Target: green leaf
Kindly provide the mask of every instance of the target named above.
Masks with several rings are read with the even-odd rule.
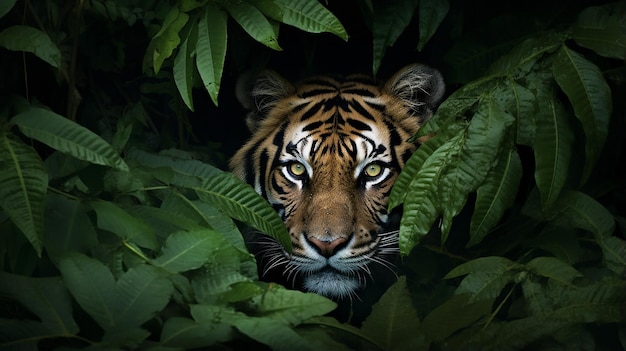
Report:
[[[191,28],[184,40],[174,60],[173,73],[175,83],[180,94],[187,107],[192,111],[194,110],[193,103],[193,96],[192,91],[194,84],[194,80],[195,69],[194,65],[195,61],[195,51],[197,42],[198,28],[197,26],[191,26]]]
[[[1,18],[7,14],[14,6],[17,0],[7,0],[0,3],[0,18]]]
[[[27,350],[31,350],[36,351],[40,349],[37,344],[42,339],[54,337],[54,334],[48,332],[46,327],[43,323],[36,321],[20,319],[22,320],[11,319],[0,317],[0,345],[5,346],[10,349]]]
[[[498,222],[505,212],[513,203],[516,196],[522,173],[522,166],[520,158],[515,149],[510,149],[509,152],[500,152],[500,158],[496,167],[489,172],[483,184],[478,187],[474,210],[470,225],[470,239],[467,246],[471,246],[479,243]]]
[[[493,300],[472,301],[466,293],[462,295],[454,295],[444,303],[438,306],[425,317],[421,325],[420,330],[426,335],[429,340],[438,341],[442,341],[454,333],[475,323],[481,318],[490,313]]]
[[[572,36],[576,43],[582,46],[593,50],[597,53],[603,56],[624,60],[626,53],[626,20],[626,5],[622,2],[616,2],[600,6],[592,6],[587,8],[580,13],[577,22],[572,28]]]
[[[472,118],[464,136],[459,144],[460,150],[451,156],[450,162],[442,174],[438,191],[439,201],[442,205],[443,218],[441,226],[442,232],[442,239],[444,243],[450,229],[452,220],[462,209],[469,193],[475,191],[496,164],[503,146],[508,129],[515,120],[499,106],[491,96],[481,98],[478,110]]]
[[[48,184],[48,179],[41,160],[34,149],[15,139],[10,134],[0,133],[0,205],[2,209],[30,242],[38,255],[41,255],[42,247],[45,197]]]
[[[226,10],[247,33],[257,41],[268,47],[278,51],[282,50],[278,44],[277,35],[269,21],[265,17],[255,6],[243,1],[237,2],[225,1],[223,5]]]
[[[541,196],[541,202],[544,209],[550,207],[556,200],[561,192],[567,178],[572,145],[574,138],[572,130],[563,107],[555,97],[551,95],[545,95],[544,108],[539,111],[537,122],[537,128],[534,146],[535,164],[535,180]]]
[[[461,282],[455,292],[457,295],[466,294],[470,295],[469,303],[482,300],[492,300],[496,298],[507,284],[515,279],[516,275],[524,270],[524,266],[508,259],[501,257],[492,256],[479,258],[460,265],[455,268],[444,277],[446,279],[468,274]]]
[[[11,123],[17,125],[22,133],[30,138],[35,139],[53,148],[82,160],[97,164],[109,166],[124,171],[129,171],[128,167],[112,146],[99,136],[86,128],[59,115],[51,111],[41,108],[34,107],[17,115],[11,119]]]
[[[44,324],[48,332],[67,337],[75,335],[79,330],[78,326],[74,320],[72,314],[72,300],[59,277],[41,278],[34,278],[17,275],[4,272],[0,272],[0,292],[18,301],[31,312],[35,314]]]
[[[290,25],[307,32],[314,33],[329,32],[347,41],[348,35],[344,27],[331,11],[327,10],[318,0],[275,0],[271,1],[259,0],[250,0],[250,2],[260,10],[268,17],[279,22]]]
[[[223,11],[213,6],[206,6],[205,14],[201,18],[198,25],[198,40],[196,44],[196,64],[198,71],[206,89],[215,105],[218,106],[218,96],[227,47],[227,14]]]
[[[217,233],[207,229],[192,231],[185,231],[173,233],[167,238],[161,255],[151,262],[156,265],[164,269],[169,272],[176,273],[182,272],[201,267],[220,247],[220,244],[223,240],[222,236]]]
[[[228,215],[256,228],[277,240],[289,251],[291,250],[291,242],[286,227],[274,209],[258,194],[249,185],[244,183],[232,174],[228,173],[221,173],[209,178],[202,178],[198,184],[196,179],[190,179],[186,181],[181,179],[173,184],[179,186],[195,190],[201,200],[205,201],[221,209]]]
[[[138,327],[155,316],[159,312],[167,305],[173,292],[173,285],[163,272],[154,267],[144,264],[142,264],[131,268],[120,277],[116,284],[115,291],[117,296],[114,308],[115,312],[116,330],[121,331]]]
[[[417,48],[420,52],[430,39],[448,13],[450,7],[449,0],[420,0],[418,12],[419,18],[419,42]]]
[[[326,315],[337,307],[336,303],[320,295],[292,290],[287,289],[274,284],[268,286],[264,294],[255,296],[251,301],[251,307],[255,309],[256,315],[278,320],[286,324],[294,326],[299,324],[310,317]]]
[[[376,341],[378,346],[385,350],[427,350],[429,345],[426,341],[423,334],[419,333],[420,327],[420,321],[415,310],[412,305],[411,296],[406,284],[406,276],[401,276],[396,283],[389,288],[377,303],[373,306],[372,311],[361,327],[363,333]]]
[[[97,224],[98,228],[104,229],[117,235],[124,240],[135,242],[140,246],[155,251],[159,248],[152,228],[140,219],[133,216],[123,209],[111,202],[105,201],[92,201],[88,203],[91,208],[95,210],[97,217]]]
[[[55,68],[59,67],[61,63],[61,54],[59,49],[47,34],[33,27],[21,25],[17,25],[4,29],[0,34],[0,46],[13,51],[22,51],[32,53]]]
[[[575,268],[554,257],[537,257],[526,264],[526,267],[535,273],[541,276],[546,277],[564,284],[570,285],[575,278],[582,277],[582,274],[578,272]]]
[[[96,231],[92,225],[81,202],[76,200],[71,200],[55,194],[49,194],[46,200],[45,217],[46,223],[54,223],[54,225],[48,225],[44,227],[43,241],[47,252],[54,261],[63,254],[69,252],[78,252],[85,253],[98,243]]]
[[[81,254],[73,253],[61,259],[57,266],[68,289],[81,307],[86,312],[104,329],[111,329],[116,326],[117,318],[115,314],[115,308],[117,301],[115,282],[114,278],[110,270],[99,261]]]
[[[437,194],[438,188],[438,183],[445,166],[449,164],[452,155],[458,151],[460,143],[464,134],[460,133],[449,140],[433,152],[425,161],[417,173],[413,178],[407,189],[406,199],[403,208],[403,214],[400,225],[399,240],[400,253],[404,255],[408,255],[412,248],[419,243],[424,236],[430,231],[432,225],[440,213]]]
[[[232,339],[232,327],[223,323],[208,321],[199,322],[183,317],[172,317],[165,322],[162,329],[160,342],[162,345],[188,349],[196,349],[210,346],[218,342],[224,342]]]
[[[397,0],[399,1],[381,2],[375,4],[381,7],[374,9],[373,26],[372,30],[373,34],[373,62],[372,71],[375,76],[381,64],[387,48],[392,46],[402,33],[411,21],[413,15],[418,4],[418,0]]]
[[[583,183],[587,180],[602,150],[606,140],[612,108],[612,102],[611,91],[599,68],[579,54],[563,45],[556,57],[553,67],[555,79],[567,96],[574,109],[575,114],[582,124],[586,137],[585,150],[586,156],[583,177]]]
[[[153,49],[152,56],[154,70],[157,74],[166,58],[171,56],[173,51],[177,48],[180,43],[179,33],[188,21],[189,17],[186,13],[180,12],[177,6],[172,6],[165,18],[162,27],[152,39],[150,49]]]
[[[509,77],[503,83],[498,85],[493,93],[496,100],[501,104],[505,111],[512,115],[515,119],[516,127],[516,137],[515,142],[522,145],[533,146],[536,130],[537,101],[534,94],[528,89]],[[534,72],[528,75],[534,75]]]

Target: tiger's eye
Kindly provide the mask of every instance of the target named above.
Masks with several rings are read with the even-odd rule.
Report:
[[[381,165],[376,163],[372,163],[372,164],[367,165],[364,170],[364,174],[369,177],[375,177],[379,176],[382,172],[383,169]]]
[[[306,170],[304,165],[303,164],[298,162],[295,162],[290,164],[288,169],[290,173],[294,176],[298,177],[303,175],[304,174]]]

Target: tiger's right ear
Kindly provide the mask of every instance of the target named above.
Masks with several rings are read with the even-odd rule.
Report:
[[[244,108],[249,111],[246,118],[247,125],[251,132],[255,132],[258,128],[260,124],[267,116],[269,112],[276,104],[280,100],[294,93],[295,89],[291,83],[272,70],[265,70],[255,75],[248,73],[239,78],[236,89],[236,94],[237,98]]]

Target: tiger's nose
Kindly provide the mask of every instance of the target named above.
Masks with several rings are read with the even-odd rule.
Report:
[[[308,241],[316,247],[319,251],[322,256],[328,258],[334,255],[338,250],[342,244],[346,243],[347,239],[343,237],[339,237],[334,239],[325,240],[323,239],[321,240],[317,238],[313,237],[308,237]]]

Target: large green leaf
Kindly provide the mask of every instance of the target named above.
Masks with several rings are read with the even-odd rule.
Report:
[[[164,346],[169,346],[175,348],[195,349],[208,347],[218,342],[224,342],[230,340],[233,335],[232,327],[214,320],[199,322],[183,317],[173,317],[164,322],[160,342]]]
[[[116,284],[115,291],[117,298],[114,307],[116,323],[116,330],[123,330],[138,327],[153,317],[167,305],[173,292],[173,286],[170,280],[166,277],[165,273],[154,267],[144,264],[142,264],[131,268],[120,277]]]
[[[496,165],[506,137],[508,128],[513,124],[514,118],[503,110],[492,97],[483,97],[459,145],[461,150],[451,156],[450,164],[446,168],[440,179],[440,185],[438,191],[443,217],[441,226],[442,232],[442,241],[445,241],[450,229],[453,217],[459,213],[464,205],[468,194],[474,191],[483,181],[492,168]]]
[[[526,266],[533,272],[541,276],[543,276],[567,285],[570,285],[575,278],[582,277],[581,273],[571,266],[556,258],[552,257],[537,257],[527,263]]]
[[[0,34],[0,46],[13,51],[19,51],[30,52],[49,64],[54,67],[59,67],[61,63],[61,52],[47,34],[33,27],[22,25],[17,25],[4,29]]]
[[[419,33],[419,38],[418,49],[420,52],[430,39],[448,13],[450,5],[448,0],[420,0],[418,12],[419,18],[419,24],[420,28]]]
[[[111,202],[101,201],[93,201],[89,202],[89,206],[96,212],[98,228],[106,230],[117,235],[124,240],[133,242],[142,247],[155,251],[159,248],[152,228],[140,219],[133,216],[117,205]]]
[[[378,2],[375,5],[372,29],[373,33],[373,60],[372,73],[376,74],[381,64],[387,48],[392,46],[400,36],[404,30],[410,23],[413,15],[418,4],[418,0],[396,0],[398,1]]]
[[[277,38],[277,34],[271,24],[259,9],[252,5],[244,1],[236,2],[226,1],[222,3],[226,10],[239,25],[252,37],[257,41],[275,50],[282,50],[278,44]]]
[[[80,330],[73,318],[72,311],[72,301],[63,283],[59,277],[39,278],[34,278],[11,274],[4,272],[0,272],[0,292],[18,301],[31,312],[35,314],[43,323],[49,333],[55,333],[59,336],[64,336],[68,337],[77,333]]]
[[[542,207],[547,208],[555,202],[561,192],[567,178],[572,149],[573,132],[568,122],[566,113],[563,107],[555,97],[551,95],[543,95],[545,107],[539,111],[537,122],[537,128],[534,146],[535,164],[535,180],[541,196]]]
[[[173,73],[175,83],[180,94],[187,107],[192,111],[194,110],[193,103],[193,97],[192,90],[194,85],[195,65],[195,52],[197,41],[198,26],[191,26],[191,27],[180,48],[174,60]]]
[[[505,111],[509,113],[515,118],[516,128],[516,137],[515,142],[522,145],[533,146],[536,130],[536,117],[538,105],[534,94],[527,88],[519,84],[509,77],[496,87],[493,93],[495,99],[501,104]],[[533,76],[535,73],[531,73]]]
[[[572,36],[576,43],[582,46],[593,50],[597,53],[604,56],[624,60],[626,53],[626,20],[626,4],[623,2],[615,2],[606,5],[590,7],[582,11],[579,15],[577,23],[572,28]]]
[[[44,234],[43,238],[46,250],[53,260],[57,259],[61,255],[68,252],[78,252],[85,253],[91,248],[98,244],[97,234],[87,215],[84,207],[80,201],[66,198],[55,194],[49,194],[46,199],[45,218],[46,223],[54,223],[44,227]]]
[[[611,91],[598,67],[586,59],[580,54],[563,45],[556,57],[553,67],[555,80],[568,97],[574,109],[575,114],[582,124],[586,139],[585,147],[586,155],[583,177],[583,182],[587,180],[601,152],[606,140],[612,108]]]
[[[195,190],[200,198],[221,209],[230,216],[239,220],[260,230],[264,233],[276,239],[289,251],[291,250],[291,242],[284,223],[268,203],[249,186],[230,173],[222,173],[209,178],[200,179],[200,183],[195,179],[175,183],[174,185],[185,187]]]
[[[110,270],[99,261],[80,254],[75,253],[62,258],[59,262],[57,266],[68,289],[81,307],[86,312],[104,329],[111,329],[116,326],[117,320],[115,313],[115,306],[118,303],[114,278]]]
[[[249,0],[248,2],[252,3],[268,17],[275,20],[295,27],[307,32],[314,33],[328,32],[348,41],[348,34],[343,26],[336,17],[317,0],[275,0],[271,1],[261,0]]]
[[[516,275],[525,270],[524,266],[506,258],[502,257],[490,256],[492,257],[482,257],[465,263],[458,266],[449,272],[444,278],[448,279],[467,274],[467,275],[461,282],[456,290],[456,294],[470,294],[469,302],[473,302],[483,300],[491,300],[495,299],[506,285],[515,279]]]
[[[381,348],[385,350],[428,350],[428,345],[423,334],[419,332],[420,328],[420,321],[415,310],[412,305],[411,296],[406,284],[406,276],[401,276],[395,284],[390,287],[381,298],[373,307],[371,313],[362,325],[362,332],[370,338],[374,339]]]
[[[1,18],[9,12],[14,6],[17,0],[4,0],[0,5],[0,18]]]
[[[301,292],[299,291],[286,289],[275,285],[268,285],[267,290],[261,295],[254,296],[251,301],[251,306],[255,311],[256,315],[278,320],[285,324],[295,326],[307,319],[316,316],[321,316],[332,311],[337,307],[336,303],[318,294]]]
[[[484,183],[477,188],[477,192],[475,206],[470,225],[470,239],[467,246],[471,246],[480,242],[498,222],[504,213],[512,204],[517,194],[518,188],[522,175],[522,166],[520,158],[515,149],[511,148],[508,152],[501,152],[497,166],[491,170],[485,179]]]
[[[35,139],[53,148],[82,160],[97,164],[109,166],[124,171],[130,170],[127,165],[110,144],[99,136],[88,129],[57,114],[49,110],[34,107],[17,115],[11,119],[11,123],[18,126],[21,132],[30,138]]]
[[[442,341],[454,333],[462,329],[470,326],[490,312],[492,307],[493,301],[488,299],[476,301],[471,301],[469,295],[465,294],[454,295],[442,304],[433,309],[424,319],[421,325],[421,331],[426,335],[429,340],[438,341]]]
[[[463,138],[464,133],[460,133],[449,140],[433,152],[425,161],[417,173],[413,178],[407,189],[406,197],[403,208],[403,215],[401,220],[399,236],[399,245],[401,254],[408,255],[412,248],[419,243],[424,236],[430,231],[432,225],[440,213],[438,194],[439,179],[445,168],[451,161],[451,156],[459,151],[459,146]]]
[[[173,233],[167,238],[161,255],[152,261],[155,265],[164,269],[169,272],[175,273],[182,272],[201,267],[204,263],[208,261],[215,251],[219,249],[223,238],[220,234],[207,229],[192,231],[184,231]]]
[[[154,71],[158,73],[165,59],[169,58],[180,43],[179,33],[189,19],[189,16],[185,13],[180,11],[177,6],[172,6],[165,18],[162,27],[153,38],[149,49],[153,49],[152,56]]]
[[[42,246],[45,197],[48,183],[47,174],[44,169],[42,162],[34,149],[15,139],[10,134],[0,133],[0,206],[3,210],[31,243],[38,255],[41,254]]]
[[[202,81],[214,104],[218,105],[218,96],[227,48],[227,14],[222,10],[213,6],[207,6],[204,14],[201,18],[198,25],[198,36],[196,46],[196,65]]]

